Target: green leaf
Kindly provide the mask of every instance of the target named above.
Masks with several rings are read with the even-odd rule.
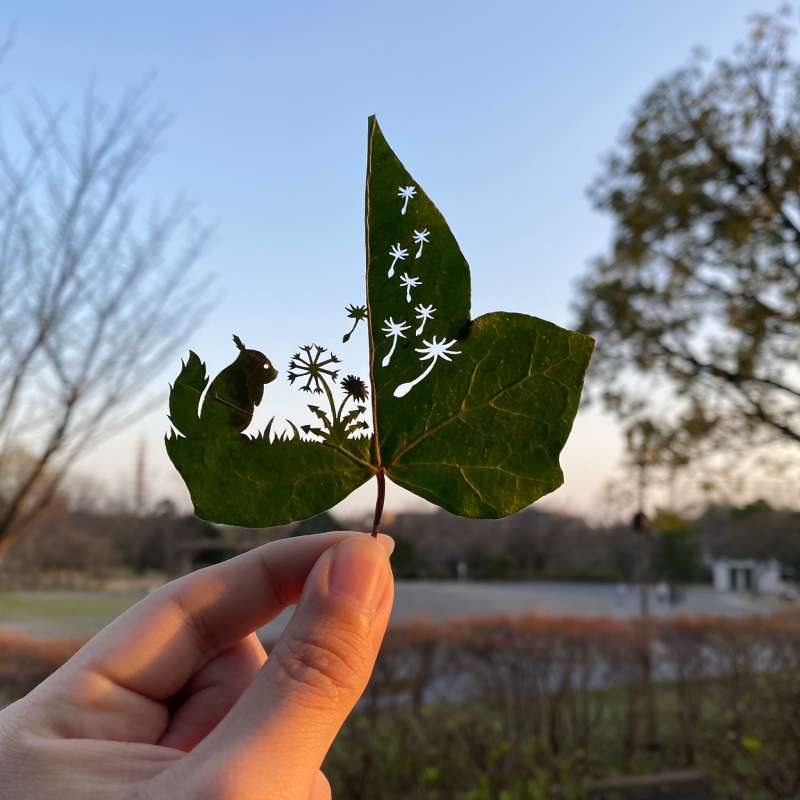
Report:
[[[330,508],[367,480],[373,473],[353,459],[370,455],[368,439],[353,440],[353,457],[323,444],[297,439],[268,441],[243,437],[236,439],[221,438],[203,439],[171,436],[166,439],[167,452],[189,488],[196,514],[202,518],[228,524],[253,527],[267,527],[309,517],[321,509]]]
[[[367,187],[368,297],[374,413],[378,425],[372,455],[394,482],[456,514],[475,517],[500,517],[521,509],[562,484],[559,455],[572,426],[593,344],[590,338],[527,315],[498,312],[470,321],[470,277],[468,265],[444,217],[389,147],[374,117],[370,119]],[[429,364],[417,350],[434,341],[452,342],[450,361],[438,359],[428,375],[401,397],[394,396],[398,388],[419,378]],[[393,340],[384,332],[387,320],[409,324],[387,366],[382,366]],[[420,305],[436,309],[419,336],[415,308]],[[393,244],[409,252],[389,277]],[[411,303],[397,275],[419,278],[420,285],[412,290]],[[403,215],[399,188],[409,186],[416,190]],[[429,232],[418,259],[414,232]]]
[[[175,428],[186,436],[198,435],[200,431],[200,421],[198,413],[199,402],[208,382],[205,366],[194,352],[190,351],[189,356],[170,391],[169,403],[170,419]]]
[[[275,379],[277,372],[263,352],[248,349],[234,336],[239,352],[237,358],[212,381],[201,404],[201,396],[208,381],[204,366],[192,352],[170,392],[170,419],[180,435],[171,434],[166,439],[167,452],[189,488],[196,515],[209,520],[244,526],[263,527],[280,524],[310,516],[339,502],[374,473],[369,463],[369,439],[350,438],[343,444],[320,443],[303,440],[297,427],[288,420],[292,435],[271,436],[273,419],[262,436],[250,437],[243,434],[264,394],[265,387]]]
[[[342,418],[342,425],[346,427],[356,420],[358,416],[360,416],[366,410],[364,406],[360,406],[352,410]]]
[[[302,431],[323,441],[305,439],[291,420],[292,435],[273,435],[271,419],[265,431],[251,438],[245,434],[266,387],[278,374],[264,353],[248,349],[234,336],[240,354],[209,386],[204,367],[192,352],[170,393],[170,419],[180,435],[167,436],[167,451],[189,487],[197,515],[210,520],[248,526],[269,526],[305,518],[331,507],[373,475],[387,475],[398,484],[458,515],[495,518],[520,510],[562,483],[559,455],[571,428],[594,343],[590,338],[522,314],[498,312],[470,320],[470,277],[468,265],[443,216],[390,149],[374,118],[370,118],[366,203],[367,251],[367,303],[349,316],[368,322],[373,436],[361,435],[370,425],[357,417],[365,411],[366,386],[354,375],[337,384],[339,357],[318,345],[302,345],[289,364],[288,380],[323,400],[307,407],[327,428],[303,424]]]
[[[332,427],[331,426],[331,422],[327,414],[322,409],[317,406],[313,405],[309,405],[308,407],[312,412],[312,413],[325,423],[328,428]]]

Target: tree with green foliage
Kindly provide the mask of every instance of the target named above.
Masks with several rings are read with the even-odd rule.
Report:
[[[654,571],[656,576],[671,583],[686,583],[700,580],[703,571],[698,537],[690,522],[677,514],[669,512],[660,512],[653,521],[656,532],[656,544],[654,562]]]
[[[611,154],[590,192],[596,206],[614,217],[614,235],[610,254],[597,259],[580,284],[577,306],[581,329],[597,337],[598,351],[592,368],[595,390],[607,407],[629,423],[658,407],[664,421],[693,453],[701,441],[753,445],[778,442],[800,444],[800,68],[788,51],[793,32],[786,11],[774,15],[753,17],[750,38],[729,57],[706,65],[701,56],[657,83],[636,106],[619,148]],[[684,462],[688,450],[682,446],[677,459]]]

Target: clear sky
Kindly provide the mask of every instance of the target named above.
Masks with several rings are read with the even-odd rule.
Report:
[[[311,341],[336,344],[344,331],[343,307],[363,296],[363,192],[367,115],[376,113],[393,148],[447,217],[472,268],[473,316],[492,310],[520,311],[568,325],[574,283],[591,258],[609,246],[610,221],[592,209],[584,191],[599,169],[601,156],[615,143],[633,105],[653,81],[684,62],[695,44],[721,55],[745,34],[745,19],[756,7],[751,0],[646,0],[478,2],[383,2],[173,1],[122,3],[51,0],[4,0],[0,22],[17,23],[17,42],[0,71],[5,105],[35,90],[51,101],[77,103],[92,76],[100,95],[113,100],[149,72],[157,73],[151,96],[175,115],[163,149],[141,185],[142,196],[168,198],[181,191],[194,201],[200,217],[216,225],[215,240],[203,266],[216,274],[218,304],[189,343],[215,372],[234,358],[231,333],[265,351],[282,371],[297,345]],[[563,458],[567,484],[549,499],[551,507],[582,512],[596,510],[600,488],[619,462],[619,441],[613,421],[592,411],[581,412]],[[130,479],[137,440],[147,440],[151,493],[183,497],[180,480],[163,453],[167,385],[179,368],[178,354],[163,378],[164,408],[91,453],[81,464],[82,472],[108,476],[117,490]],[[278,416],[303,417],[296,391],[272,384],[265,401]],[[342,351],[347,366],[365,373],[366,339],[354,337]],[[348,510],[371,505],[374,487],[350,497]],[[388,499],[395,510],[414,501],[397,489]]]

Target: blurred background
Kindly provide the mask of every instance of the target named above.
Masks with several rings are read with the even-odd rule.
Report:
[[[291,353],[310,340],[334,348],[347,372],[367,374],[367,340],[361,325],[345,345],[346,305],[363,303],[363,202],[367,116],[374,112],[399,156],[446,216],[472,268],[473,316],[498,309],[532,314],[591,334],[598,340],[582,407],[562,457],[565,485],[533,507],[500,521],[459,520],[390,485],[383,527],[398,540],[393,562],[399,585],[391,631],[369,693],[329,758],[336,797],[503,798],[658,797],[800,798],[800,163],[800,9],[733,0],[697,2],[301,3],[149,3],[109,10],[108,4],[7,0],[0,16],[0,705],[25,693],[113,616],[166,580],[278,537],[370,525],[376,487],[368,483],[327,513],[288,527],[252,530],[207,524],[193,517],[186,489],[164,453],[168,388],[191,347],[215,374],[235,358],[232,333],[268,355],[280,372],[249,430],[261,430],[270,417],[305,419],[305,398],[284,379]],[[279,634],[285,614],[261,633],[266,642]]]

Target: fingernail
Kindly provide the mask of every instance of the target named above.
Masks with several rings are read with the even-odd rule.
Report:
[[[383,594],[386,581],[388,561],[385,546],[371,537],[361,535],[350,537],[334,547],[329,586],[332,593],[348,596],[365,610],[371,612],[375,610]]]
[[[387,557],[391,556],[395,548],[395,543],[394,539],[390,536],[386,534],[378,533],[377,539],[383,547],[386,553]]]

